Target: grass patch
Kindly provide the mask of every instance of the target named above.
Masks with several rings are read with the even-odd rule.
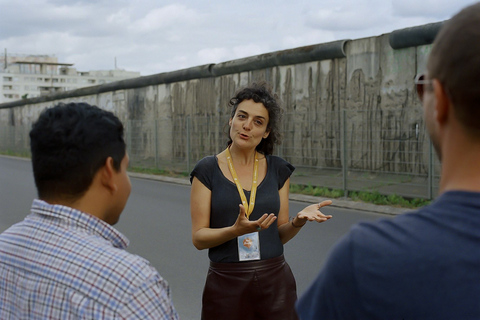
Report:
[[[411,199],[405,198],[401,196],[393,194],[389,195],[384,195],[377,192],[349,192],[348,195],[351,200],[358,201],[380,205],[385,205],[406,208],[417,208],[427,205],[432,201],[425,199],[417,198]],[[345,197],[343,190],[335,189],[331,189],[324,187],[316,187],[309,185],[304,185],[290,184],[290,192],[293,193],[322,197],[330,198],[332,199]]]
[[[330,189],[325,187],[316,187],[309,185],[305,185],[291,184],[290,187],[290,192],[293,193],[309,195],[322,197],[335,198],[340,198],[344,196],[344,194],[343,190],[334,189]]]
[[[406,208],[415,208],[422,207],[429,204],[431,201],[426,199],[414,198],[406,198],[395,194],[385,195],[381,194],[377,192],[350,192],[349,197],[353,200],[357,201],[359,200],[364,202],[371,203],[379,205],[385,205]]]
[[[29,152],[20,152],[9,150],[3,150],[5,151],[0,151],[0,154],[3,155],[15,157],[28,158],[30,158],[31,157]]]
[[[184,172],[166,169],[151,168],[137,167],[130,167],[129,166],[128,171],[132,172],[148,174],[159,175],[167,176],[172,177],[188,177],[189,173],[188,172]]]

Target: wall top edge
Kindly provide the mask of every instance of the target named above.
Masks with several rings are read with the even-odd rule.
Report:
[[[431,44],[434,40],[439,31],[446,21],[441,21],[443,22],[432,23],[420,26],[413,27],[402,29],[396,30],[390,33],[389,37],[389,41],[390,45],[393,49],[401,49],[405,48]]]

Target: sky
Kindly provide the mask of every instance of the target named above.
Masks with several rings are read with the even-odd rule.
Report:
[[[0,0],[0,54],[4,54],[6,48],[8,55],[20,54],[55,55],[61,63],[73,63],[77,71],[121,69],[140,72],[142,76],[178,70],[201,65],[228,61],[261,54],[344,39],[356,39],[381,35],[395,30],[447,20],[461,9],[476,1],[458,0],[239,0],[175,0],[82,0],[78,1],[56,0]]]

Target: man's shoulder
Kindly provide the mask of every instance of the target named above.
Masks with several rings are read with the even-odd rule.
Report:
[[[142,281],[156,273],[155,269],[153,268],[148,260],[138,255],[129,252],[122,248],[117,248],[111,245],[108,241],[104,241],[104,239],[98,239],[98,237],[88,242],[89,249],[92,255],[93,256],[89,258],[93,261],[90,263],[96,263],[103,266],[104,272],[105,274],[107,268],[109,273],[114,274],[122,275],[122,277],[132,279],[137,279],[137,281]]]
[[[102,224],[78,224],[66,221],[61,221],[52,224],[46,216],[29,215],[25,220],[12,227],[11,233],[15,233],[19,236],[17,242],[28,240],[31,244],[30,251],[35,252],[40,259],[49,259],[73,268],[84,269],[94,276],[98,275],[99,277],[116,275],[138,281],[142,281],[156,272],[147,259],[125,250],[128,240],[114,228],[109,225]],[[134,280],[128,282],[134,285]]]
[[[347,236],[351,245],[357,250],[363,248],[370,250],[381,250],[393,244],[400,243],[407,245],[415,238],[423,234],[431,227],[439,227],[433,225],[428,217],[432,214],[430,210],[421,209],[415,211],[404,213],[394,217],[387,217],[378,219],[374,221],[366,221],[360,222],[352,226]]]
[[[116,247],[108,240],[95,233],[90,233],[83,229],[54,226],[36,221],[36,228],[32,228],[33,222],[27,216],[27,219],[13,226],[4,232],[0,238],[0,245],[4,244],[3,256],[9,255],[9,262],[3,267],[16,270],[21,274],[31,274],[40,281],[62,288],[68,288],[85,296],[89,296],[93,290],[103,297],[116,296],[115,300],[132,295],[140,287],[152,281],[159,281],[160,276],[153,266],[145,259],[137,255],[130,253],[123,248]],[[28,257],[36,256],[34,260]],[[26,247],[24,243],[30,244]]]
[[[448,237],[468,233],[475,227],[480,225],[480,193],[472,193],[460,191],[446,193],[440,196],[431,204],[415,210],[401,214],[393,218],[383,218],[376,221],[362,222],[355,225],[351,228],[351,241],[358,243],[367,243],[371,244],[381,242],[398,242],[404,245],[419,243],[428,244],[432,244],[436,241],[448,241]]]

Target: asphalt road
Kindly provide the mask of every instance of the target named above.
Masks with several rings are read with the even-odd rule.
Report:
[[[201,296],[208,265],[207,251],[198,251],[191,243],[191,228],[189,208],[190,186],[136,178],[132,178],[132,193],[125,209],[116,227],[130,239],[129,251],[147,258],[170,284],[174,303],[180,317],[184,320],[200,319]],[[285,256],[296,278],[298,293],[302,293],[317,274],[333,244],[355,223],[362,220],[371,220],[379,218],[391,218],[392,216],[346,209],[327,207],[322,212],[333,215],[332,219],[322,224],[308,223],[295,238],[285,245]],[[0,156],[0,232],[24,218],[29,210],[32,200],[36,195],[30,161]],[[292,216],[310,203],[290,201],[290,215]]]

